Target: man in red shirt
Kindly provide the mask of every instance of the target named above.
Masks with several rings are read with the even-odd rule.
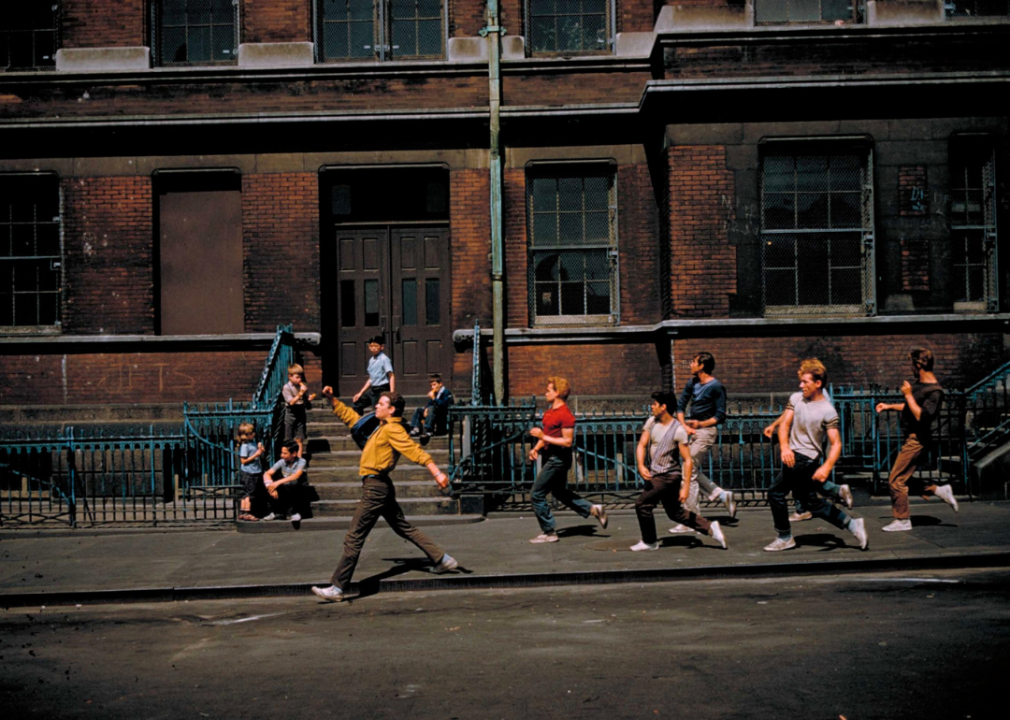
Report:
[[[545,397],[550,406],[543,416],[543,428],[531,428],[529,434],[538,440],[529,452],[529,460],[536,461],[542,454],[543,460],[542,469],[535,480],[531,494],[533,509],[541,528],[541,534],[529,541],[534,544],[558,542],[559,538],[555,530],[555,521],[546,497],[549,492],[557,499],[585,518],[592,516],[596,518],[602,527],[606,528],[608,521],[603,505],[592,504],[567,488],[567,477],[572,464],[575,419],[565,402],[570,392],[569,381],[560,377],[549,377]]]

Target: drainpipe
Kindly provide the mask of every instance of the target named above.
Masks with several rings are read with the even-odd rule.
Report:
[[[498,404],[505,403],[504,364],[504,317],[503,276],[502,164],[500,145],[500,124],[501,78],[500,70],[501,36],[506,30],[499,25],[499,0],[487,0],[487,26],[479,32],[488,39],[489,59],[490,168],[490,207],[493,346],[492,367],[495,399]]]

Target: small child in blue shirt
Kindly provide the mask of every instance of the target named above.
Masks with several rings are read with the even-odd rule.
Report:
[[[396,382],[391,359],[384,353],[384,335],[377,335],[369,340],[368,348],[372,355],[367,366],[368,378],[358,393],[353,396],[352,401],[354,409],[359,415],[363,415],[371,411],[383,392],[395,392]]]
[[[259,519],[252,512],[253,499],[262,494],[263,482],[263,474],[260,459],[264,452],[264,446],[256,440],[255,429],[253,423],[243,423],[238,426],[240,473],[243,489],[240,504],[240,511],[239,520],[254,521]]]

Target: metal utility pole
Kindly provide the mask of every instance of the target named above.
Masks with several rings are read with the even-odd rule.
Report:
[[[506,31],[499,24],[499,0],[487,0],[487,25],[480,33],[488,39],[489,62],[490,162],[490,206],[493,345],[492,367],[495,399],[498,404],[505,403],[504,362],[504,328],[503,265],[502,162],[500,149],[501,59],[501,35]]]

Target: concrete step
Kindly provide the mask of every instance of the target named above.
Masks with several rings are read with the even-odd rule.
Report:
[[[360,498],[362,491],[362,484],[359,480],[349,481],[319,482],[313,478],[311,484],[316,490],[322,500],[356,500]],[[396,493],[398,499],[411,498],[427,498],[442,497],[437,485],[428,473],[424,473],[428,479],[408,480],[397,478],[394,482]]]
[[[445,496],[436,497],[411,497],[397,498],[406,515],[458,515],[460,511],[459,500]],[[354,514],[359,503],[359,499],[343,499],[341,500],[323,500],[312,503],[312,512],[315,517],[349,516]]]
[[[312,485],[326,483],[339,483],[343,482],[354,483],[360,487],[361,481],[358,464],[352,467],[348,466],[340,469],[326,468],[314,470],[310,468],[307,474]],[[394,482],[398,488],[401,482],[424,482],[434,484],[433,478],[425,468],[411,464],[394,471],[392,475]]]

